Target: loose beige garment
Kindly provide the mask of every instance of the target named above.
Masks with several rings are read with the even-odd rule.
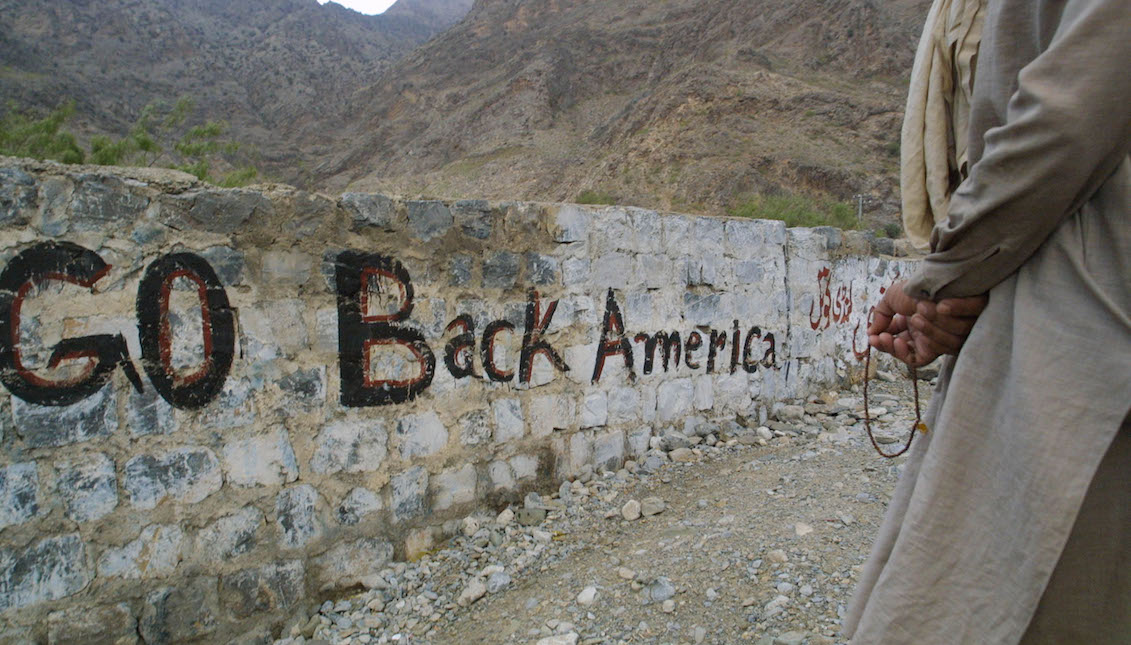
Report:
[[[1131,115],[1131,8],[1126,0],[989,0],[970,113],[969,175],[951,196],[947,218],[931,232],[931,251],[907,285],[910,295],[932,299],[989,293],[989,302],[958,357],[945,365],[925,420],[932,430],[915,441],[845,620],[844,631],[854,645],[985,645],[1042,642],[1025,635],[1039,604],[1057,604],[1057,598],[1043,598],[1092,482],[1131,407]],[[1115,597],[1087,639],[1062,640],[1067,645],[1131,642],[1122,625],[1131,624],[1131,597]],[[1105,592],[1103,581],[1082,570],[1080,584],[1056,584],[1054,589],[1090,587]],[[1092,564],[1130,574],[1126,561],[1098,559]],[[1131,506],[1131,490],[1115,490],[1109,495]],[[1116,544],[1131,545],[1131,536],[1121,536]]]
[[[902,217],[908,239],[921,250],[927,249],[933,227],[946,219],[950,196],[968,173],[968,144],[970,101],[973,91],[977,51],[982,37],[986,0],[934,0],[916,54],[901,134],[901,183]]]

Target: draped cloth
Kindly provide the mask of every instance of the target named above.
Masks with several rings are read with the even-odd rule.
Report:
[[[973,91],[977,53],[983,30],[986,0],[934,0],[916,54],[901,134],[901,189],[903,221],[907,237],[917,248],[926,249],[934,225],[946,218],[950,196],[968,173],[968,144],[970,102]]]
[[[951,194],[944,217],[930,231],[930,251],[905,287],[910,296],[934,300],[989,293],[989,301],[958,356],[946,360],[924,420],[932,430],[915,440],[845,617],[844,632],[853,645],[1117,644],[1131,642],[1131,537],[1128,520],[1100,512],[1131,508],[1131,452],[1124,438],[1131,430],[1131,183],[1131,15],[1126,0],[988,0],[969,115],[968,175]]]

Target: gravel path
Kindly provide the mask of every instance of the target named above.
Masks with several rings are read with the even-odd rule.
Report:
[[[896,480],[901,461],[880,459],[864,434],[860,391],[845,391],[782,407],[766,426],[746,427],[734,421],[701,426],[691,438],[673,432],[656,439],[647,457],[615,473],[586,474],[550,496],[529,495],[523,504],[498,515],[465,518],[459,535],[416,563],[393,565],[363,594],[323,605],[321,611],[276,645],[365,643],[587,645],[627,643],[756,643],[760,645],[830,645],[837,642],[841,619]],[[908,381],[883,373],[873,387],[872,410],[882,442],[902,441],[915,415]]]

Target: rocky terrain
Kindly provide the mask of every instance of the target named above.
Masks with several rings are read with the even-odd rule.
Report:
[[[654,438],[652,450],[639,462],[629,462],[615,471],[586,472],[551,495],[528,494],[523,504],[497,514],[471,516],[445,527],[452,539],[423,553],[414,563],[399,563],[365,582],[368,589],[357,595],[326,601],[315,616],[298,616],[279,645],[348,645],[372,643],[587,645],[630,643],[757,643],[761,645],[829,645],[839,642],[840,621],[900,470],[900,462],[878,458],[864,434],[861,392],[857,388],[777,407],[774,419],[761,426],[755,419],[702,425]],[[883,371],[872,389],[871,408],[880,442],[902,442],[915,414],[908,380]]]

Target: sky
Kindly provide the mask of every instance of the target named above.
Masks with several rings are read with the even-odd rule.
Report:
[[[364,14],[378,14],[383,12],[391,6],[397,0],[334,0],[336,3]],[[321,4],[325,4],[329,0],[318,0]]]

